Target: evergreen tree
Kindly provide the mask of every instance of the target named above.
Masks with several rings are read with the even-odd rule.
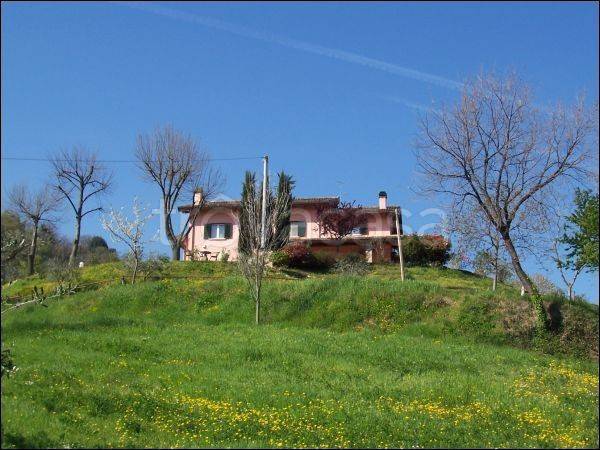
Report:
[[[599,262],[599,198],[598,194],[594,194],[589,190],[583,190],[577,189],[575,196],[575,211],[567,217],[566,231],[563,237],[562,242],[567,246],[567,262],[570,267],[576,269],[585,268],[592,271],[597,271]]]

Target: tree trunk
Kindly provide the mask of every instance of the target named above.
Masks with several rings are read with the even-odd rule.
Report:
[[[171,259],[174,261],[179,261],[180,259],[180,246],[178,245],[171,245],[172,249],[172,255]]]
[[[75,234],[69,258],[69,265],[72,266],[75,260],[76,255],[77,256],[80,238],[81,228],[81,222],[82,218],[80,215],[76,215]]]
[[[37,245],[38,229],[38,222],[34,222],[33,227],[32,239],[28,256],[28,275],[34,275],[34,265]]]
[[[261,285],[260,287],[261,282],[259,279],[258,270],[258,266],[256,269],[257,276],[256,274],[255,279],[255,284],[256,282],[255,289],[255,322],[257,326],[260,322],[260,297]]]
[[[257,326],[260,322],[260,294],[257,293],[256,295],[255,308],[255,322]]]
[[[497,287],[498,275],[498,269],[499,249],[499,244],[498,242],[495,249],[494,268],[493,283],[492,290],[495,291]]]
[[[260,322],[260,301],[262,281],[264,267],[263,262],[265,261],[261,257],[260,250],[256,250],[255,263],[255,300],[256,307],[255,314],[255,320],[257,326]]]
[[[573,288],[573,284],[569,284],[571,285],[568,285],[568,290],[569,300],[572,301],[573,301],[574,295]]]
[[[134,267],[132,277],[132,284],[135,284],[136,280],[137,273],[138,269],[139,259],[140,258],[136,257],[134,263]]]
[[[506,233],[502,235],[503,241],[510,256],[515,271],[521,283],[525,289],[531,296],[531,300],[534,306],[536,315],[536,327],[538,331],[547,331],[547,317],[540,294],[525,272],[521,265],[520,260],[509,234]]]
[[[180,253],[181,243],[178,235],[174,234],[171,219],[171,215],[169,211],[169,204],[166,198],[163,198],[163,223],[166,235],[171,247],[172,253],[171,259],[174,261],[180,261]]]

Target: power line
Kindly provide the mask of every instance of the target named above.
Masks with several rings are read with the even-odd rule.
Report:
[[[1,157],[2,160],[23,161],[38,161],[42,162],[61,161],[69,161],[66,159],[58,159],[26,157]],[[209,158],[205,161],[224,161],[241,160],[245,160],[262,159],[262,156],[253,156],[249,157],[242,157],[220,158]],[[140,161],[135,160],[95,160],[95,162],[104,163],[136,163]]]

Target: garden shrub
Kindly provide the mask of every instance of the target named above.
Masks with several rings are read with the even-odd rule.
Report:
[[[228,262],[230,255],[230,253],[226,250],[225,249],[221,251],[219,255],[219,260],[223,262]]]
[[[424,244],[421,240],[418,235],[412,234],[404,238],[403,237],[402,247],[404,260],[406,265],[411,266],[421,266],[426,265],[427,256],[427,252]]]
[[[301,243],[294,243],[285,247],[281,250],[276,251],[271,254],[271,261],[274,267],[279,267],[296,268],[308,270],[327,270],[334,266],[336,261],[333,255],[326,252],[320,251],[313,253],[310,248]]]
[[[308,247],[302,243],[296,242],[284,247],[283,251],[287,254],[288,258],[287,266],[290,268],[305,268],[313,263],[314,256]]]
[[[154,253],[151,253],[148,258],[139,262],[138,271],[143,280],[147,280],[152,278],[159,279],[163,277],[167,265],[169,261],[168,257]]]
[[[403,254],[405,262],[408,266],[443,266],[450,258],[450,242],[442,236],[438,235],[424,235],[420,236],[415,233],[403,238]]]
[[[316,270],[326,270],[330,269],[335,265],[336,261],[335,257],[329,253],[322,251],[318,251],[313,253],[313,261],[312,259],[313,266],[312,268]]]
[[[338,273],[349,275],[362,275],[368,272],[369,268],[369,264],[362,255],[355,253],[351,253],[341,258],[336,262],[334,266],[334,270]]]
[[[289,257],[288,253],[282,250],[278,250],[271,253],[270,257],[271,263],[272,263],[274,267],[288,267],[289,263]]]

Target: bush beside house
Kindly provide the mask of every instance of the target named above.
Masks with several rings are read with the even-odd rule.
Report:
[[[336,259],[331,255],[321,251],[314,252],[307,246],[303,243],[299,242],[295,242],[286,246],[281,250],[273,252],[271,256],[271,262],[276,267],[283,267],[310,270],[326,270],[332,267],[336,263]]]
[[[271,256],[271,262],[276,267],[282,267],[309,270],[325,270],[342,267],[353,266],[367,266],[363,255],[357,254],[351,254],[337,258],[332,254],[320,251],[313,252],[311,247],[302,242],[294,242],[275,252]],[[405,264],[409,266],[427,266],[440,267],[446,264],[450,258],[450,242],[441,235],[422,235],[412,234],[403,238],[403,251]]]
[[[422,235],[412,234],[403,238],[403,253],[406,266],[430,266],[439,267],[445,265],[451,257],[450,250],[451,246],[450,241],[439,235]]]

